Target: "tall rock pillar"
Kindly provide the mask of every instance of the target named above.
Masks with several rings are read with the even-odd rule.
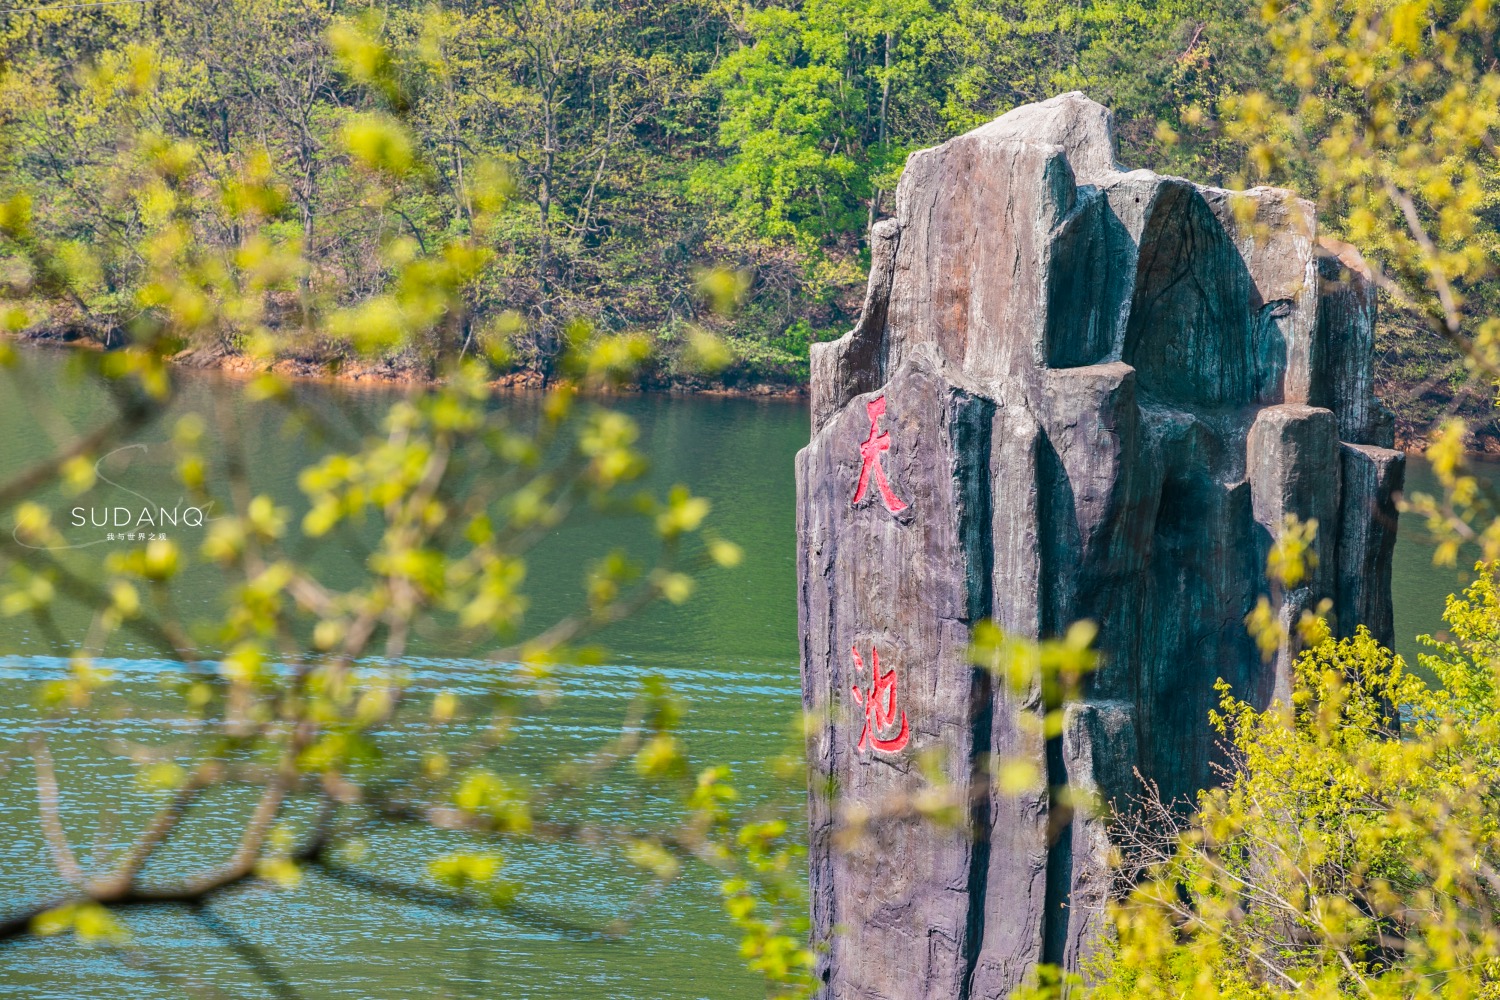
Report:
[[[1029,758],[1051,786],[1070,784],[1108,803],[1136,791],[1136,769],[1169,797],[1190,795],[1210,782],[1216,745],[1207,718],[1219,677],[1260,705],[1288,691],[1293,645],[1264,661],[1242,623],[1267,585],[1264,560],[1286,514],[1318,519],[1317,568],[1284,602],[1289,618],[1330,598],[1341,633],[1362,622],[1390,641],[1390,562],[1403,457],[1392,449],[1391,421],[1372,393],[1374,290],[1353,248],[1319,239],[1312,205],[1283,190],[1226,191],[1115,164],[1109,111],[1076,92],[1021,108],[939,147],[912,154],[899,185],[895,217],[873,227],[870,283],[860,323],[840,340],[812,348],[812,442],[797,456],[799,606],[804,703],[816,722],[810,737],[812,906],[826,995],[841,1000],[1004,997],[1042,961],[1078,967],[1099,938],[1108,836],[1101,816],[1065,814],[1044,789],[1014,797],[990,788],[989,757]],[[971,667],[966,654],[973,624],[989,617],[1012,633],[1042,639],[1085,617],[1099,623],[1102,664],[1050,742],[1022,717],[1041,710]],[[968,821],[946,826],[891,810],[922,787],[935,766],[969,805]],[[871,840],[855,853],[836,844],[841,817],[865,816]]]

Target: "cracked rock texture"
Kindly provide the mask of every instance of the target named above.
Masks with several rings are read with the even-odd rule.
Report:
[[[813,440],[798,456],[799,603],[804,697],[812,725],[811,876],[825,996],[847,1000],[1004,997],[1044,961],[1079,968],[1098,939],[1107,884],[1107,819],[1099,808],[1068,812],[1046,789],[1069,784],[1097,803],[1123,802],[1138,790],[1137,771],[1169,797],[1189,796],[1212,780],[1216,746],[1207,718],[1219,677],[1260,705],[1288,692],[1294,640],[1264,661],[1243,622],[1268,586],[1265,557],[1287,514],[1317,519],[1316,568],[1283,600],[1286,623],[1328,598],[1340,634],[1364,623],[1381,641],[1391,641],[1390,565],[1404,456],[1392,450],[1392,419],[1371,393],[1375,292],[1354,249],[1317,236],[1313,205],[1281,189],[1230,192],[1115,164],[1109,111],[1076,92],[1023,108],[907,161],[894,218],[875,225],[869,289],[860,323],[840,340],[812,347]],[[1102,664],[1050,742],[1024,717],[1040,712],[1039,698],[1015,695],[967,662],[971,626],[985,617],[1027,638],[1053,636],[1083,617],[1098,622]],[[958,789],[966,816],[946,827],[901,811],[933,767]],[[991,756],[1028,760],[1046,780],[1032,793],[1000,794],[982,763]],[[856,814],[867,818],[867,840],[843,851],[838,834]]]

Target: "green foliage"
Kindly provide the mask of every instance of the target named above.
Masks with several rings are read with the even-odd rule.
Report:
[[[1419,640],[1434,652],[1418,654],[1419,664],[1435,678],[1436,686],[1431,696],[1443,714],[1458,718],[1470,715],[1483,716],[1494,712],[1500,704],[1500,689],[1497,685],[1496,665],[1500,663],[1500,589],[1497,585],[1496,564],[1479,563],[1475,567],[1475,578],[1461,597],[1449,595],[1443,616],[1449,635],[1445,640],[1422,635]]]
[[[512,207],[509,166],[471,161],[464,224],[421,238],[385,228],[379,240],[381,281],[329,297],[309,279],[322,263],[277,226],[297,191],[259,156],[215,174],[200,152],[141,133],[133,149],[149,151],[133,239],[118,242],[150,280],[130,291],[128,332],[116,350],[76,356],[115,408],[89,431],[62,437],[56,454],[0,484],[20,547],[5,550],[0,613],[30,616],[55,646],[73,651],[68,675],[38,691],[42,720],[30,735],[44,838],[67,895],[4,922],[2,935],[75,933],[82,942],[131,947],[115,913],[139,904],[200,904],[248,882],[289,888],[309,865],[404,898],[497,908],[528,920],[523,887],[505,877],[506,846],[541,842],[609,850],[641,873],[640,895],[598,934],[621,934],[662,887],[696,865],[730,881],[748,959],[780,997],[805,985],[810,959],[795,937],[806,901],[785,821],[740,806],[729,771],[695,761],[680,731],[683,706],[659,678],[643,677],[614,736],[570,758],[530,767],[514,752],[524,720],[555,708],[562,674],[598,660],[589,636],[656,601],[687,602],[700,575],[736,565],[741,550],[710,529],[711,502],[679,486],[657,496],[639,487],[646,464],[632,420],[591,400],[640,374],[645,339],[579,319],[560,325],[555,382],[533,408],[490,405],[489,364],[466,351],[476,294],[497,254],[487,241]],[[232,416],[184,416],[172,430],[175,478],[189,503],[217,512],[196,549],[162,537],[93,560],[66,544],[37,493],[56,485],[81,498],[97,487],[94,459],[163,415],[176,389],[164,355],[211,334],[267,359],[285,344],[275,314],[294,315],[302,335],[362,358],[412,351],[443,377],[437,387],[390,404],[380,422],[351,434],[327,428],[279,376],[266,370],[246,387],[251,397],[274,402],[336,444],[297,477],[308,507],[301,519],[256,490]],[[185,741],[141,759],[132,783],[156,808],[135,839],[99,872],[80,864],[63,823],[48,743],[55,733],[132,710],[97,659],[120,636],[178,665],[169,681]],[[327,37],[343,69],[336,85],[367,88],[371,108],[346,114],[319,139],[342,152],[362,209],[379,219],[402,195],[432,190],[445,155],[420,138],[420,64],[382,42],[378,22],[333,22]],[[578,512],[618,518],[643,546],[602,551],[579,571],[583,597],[573,610],[536,622],[526,591],[529,552]],[[464,838],[428,858],[429,885],[396,883],[349,865],[368,837],[427,827]],[[416,631],[437,629],[476,651],[475,696],[425,690],[398,668]],[[8,250],[36,272],[92,277],[76,246],[33,238],[28,196],[15,195],[6,208]],[[210,802],[251,802],[228,860],[198,854],[182,829]],[[205,621],[186,620],[177,609],[184,588],[210,570],[223,579],[223,601]],[[596,795],[628,788],[639,815],[602,821],[588,807]],[[62,635],[52,613],[64,597],[93,612],[85,635]],[[359,554],[354,574],[331,571],[308,557],[322,547]],[[24,313],[47,307],[30,284],[7,289],[6,308]],[[158,78],[154,56],[139,55],[133,93]],[[389,748],[417,734],[427,752],[413,763]],[[22,357],[6,351],[13,386],[31,391]],[[734,275],[708,274],[705,284],[741,293]],[[170,851],[180,862],[164,876],[155,860]],[[203,213],[213,211],[224,228],[206,233]],[[702,330],[698,349],[712,355],[717,342]],[[37,412],[63,427],[43,398]]]
[[[1500,829],[1495,820],[1500,706],[1494,687],[1495,568],[1486,564],[1464,600],[1450,600],[1447,617],[1456,637],[1422,659],[1446,686],[1431,689],[1362,629],[1351,639],[1325,638],[1298,659],[1292,701],[1258,710],[1222,687],[1221,709],[1212,717],[1231,752],[1230,783],[1202,794],[1190,822],[1163,803],[1147,803],[1144,816],[1126,838],[1126,868],[1135,886],[1114,910],[1117,939],[1088,997],[1487,997],[1500,988],[1500,879]],[[1397,738],[1396,705],[1406,719]]]
[[[724,59],[706,79],[720,91],[724,112],[718,131],[719,144],[733,151],[725,166],[700,168],[700,183],[732,206],[730,219],[748,232],[787,238],[811,247],[840,233],[859,232],[877,205],[867,204],[883,184],[889,190],[907,149],[890,141],[890,95],[917,74],[931,40],[942,31],[943,21],[927,1],[866,3],[861,0],[811,0],[796,7],[747,8],[742,28],[751,40]]]
[[[1270,178],[1319,195],[1324,228],[1358,246],[1372,266],[1374,279],[1405,325],[1419,325],[1444,346],[1437,358],[1459,357],[1467,368],[1491,381],[1500,370],[1500,307],[1493,280],[1500,251],[1500,160],[1496,143],[1500,82],[1494,58],[1497,16],[1488,2],[1382,2],[1371,4],[1322,0],[1302,7],[1270,3],[1264,13],[1274,57],[1270,85],[1224,101],[1233,136],[1249,146],[1247,178]]]
[[[1018,713],[1017,720],[1022,732],[1046,742],[1060,740],[1064,731],[1067,704],[1079,700],[1085,678],[1098,667],[1098,654],[1091,648],[1099,630],[1093,622],[1085,620],[1073,623],[1062,637],[1046,639],[1039,642],[1004,631],[991,621],[982,621],[975,627],[969,651],[971,661],[994,676],[996,680],[1014,694],[1037,706],[1039,711]],[[1040,761],[1024,754],[989,762],[1000,793],[1013,796],[1032,791],[1046,783]],[[1077,806],[1092,807],[1092,803],[1074,802],[1074,790],[1068,785],[1046,788],[1048,794],[1067,811]]]
[[[800,860],[805,854],[805,847],[789,837],[786,822],[774,820],[741,826],[735,840],[744,853],[748,870],[745,875],[725,881],[721,887],[725,910],[742,935],[741,954],[751,969],[761,973],[773,987],[769,995],[784,997],[810,997],[815,989],[814,968],[815,956],[808,946],[809,923],[804,875]]]
[[[803,0],[515,3],[481,8],[396,6],[343,11],[292,0],[191,0],[156,11],[129,5],[43,12],[7,21],[0,74],[0,229],[12,237],[0,279],[34,307],[4,318],[7,328],[119,344],[164,305],[182,313],[185,344],[333,368],[362,362],[348,345],[356,330],[395,367],[430,376],[441,352],[484,355],[498,375],[518,368],[552,378],[570,322],[584,317],[600,332],[642,332],[653,354],[637,377],[646,384],[766,381],[792,385],[807,379],[806,343],[848,330],[860,306],[867,225],[894,209],[893,193],[907,152],[944,140],[1018,105],[1076,87],[1115,110],[1122,161],[1228,185],[1271,176],[1325,196],[1325,226],[1372,250],[1389,247],[1401,301],[1382,335],[1403,434],[1424,431],[1456,397],[1470,418],[1487,416],[1468,391],[1447,386],[1466,371],[1449,344],[1422,345],[1409,328],[1432,317],[1420,243],[1381,232],[1404,224],[1383,182],[1408,195],[1441,251],[1459,310],[1491,298],[1477,255],[1494,255],[1496,181],[1483,153],[1484,115],[1453,116],[1486,104],[1485,13],[1437,5],[1413,52],[1391,48],[1392,3],[1370,8],[1327,2],[1297,14],[1270,7],[1271,32],[1249,0],[1144,4],[1095,0],[1066,6],[1027,0]],[[400,271],[414,258],[427,259],[437,282],[465,275],[465,308],[432,343],[400,339],[420,302],[397,303]],[[687,292],[697,272],[719,261],[748,276],[746,293],[731,313]],[[174,304],[161,301],[150,271],[186,244],[198,247],[200,280]],[[709,330],[730,348],[706,374],[693,330]],[[1419,109],[1410,135],[1360,111]],[[448,261],[440,249],[457,237],[470,240],[471,256]],[[1484,308],[1457,336],[1485,344]],[[241,304],[253,284],[267,293],[253,309],[208,309]],[[1340,52],[1390,50],[1366,66]],[[1438,392],[1411,387],[1441,374]],[[334,337],[325,316],[344,309]],[[289,47],[282,26],[303,25]]]
[[[1250,9],[1091,2],[1062,7],[1025,0],[812,0],[723,6],[698,0],[525,2],[477,8],[396,6],[345,11],[295,0],[191,0],[165,9],[124,6],[49,11],[10,20],[1,36],[2,229],[16,241],[1,279],[35,308],[9,323],[41,334],[90,337],[113,346],[138,333],[143,309],[176,308],[185,344],[272,358],[359,363],[350,342],[420,374],[435,374],[434,355],[483,352],[499,373],[518,366],[554,376],[569,322],[583,317],[603,332],[645,331],[655,350],[643,381],[804,381],[807,342],[847,330],[860,304],[865,228],[890,210],[905,154],[968,129],[1018,104],[1078,86],[1116,107],[1127,158],[1146,158],[1215,178],[1238,167],[1237,148],[1210,119],[1220,97],[1260,76]],[[465,309],[429,342],[405,337],[424,306],[407,280],[463,281]],[[686,293],[698,271],[721,260],[749,279],[732,314]],[[175,303],[162,301],[151,272],[192,247],[201,276]],[[732,348],[708,377],[687,327],[711,330]],[[468,245],[462,260],[444,255],[457,239]],[[301,26],[291,45],[284,24]]]
[[[96,622],[67,674],[38,693],[48,719],[31,748],[40,785],[48,783],[47,733],[105,709],[112,681],[94,654],[120,632],[181,661],[180,712],[207,736],[189,751],[143,764],[134,781],[162,807],[136,847],[105,875],[84,874],[62,836],[48,842],[71,896],[32,915],[31,929],[125,947],[114,911],[153,897],[194,900],[251,879],[290,886],[305,865],[338,866],[372,829],[418,822],[473,841],[429,859],[432,883],[469,901],[519,912],[502,848],[535,840],[602,845],[641,874],[643,900],[693,865],[721,871],[725,908],[771,995],[800,995],[813,986],[798,846],[784,819],[743,813],[728,770],[692,760],[672,692],[644,678],[618,733],[583,757],[530,773],[505,765],[521,719],[556,703],[558,673],[592,658],[587,636],[654,600],[689,601],[699,574],[738,563],[738,548],[709,532],[711,507],[685,490],[643,496],[634,424],[576,392],[641,379],[806,378],[806,345],[847,328],[857,304],[864,227],[890,209],[902,158],[1025,101],[1080,87],[1117,110],[1124,158],[1226,182],[1274,176],[1319,193],[1330,228],[1369,248],[1381,290],[1482,370],[1500,374],[1493,290],[1496,209],[1494,13],[1484,2],[1271,5],[1266,33],[1248,5],[822,0],[736,6],[580,1],[349,12],[296,0],[186,0],[186,4],[38,11],[0,29],[0,317],[6,330],[86,335],[112,350],[82,358],[115,403],[112,418],[0,487],[26,556],[8,556],[0,613],[32,616],[45,633],[60,594],[90,605]],[[1495,573],[1487,563],[1422,662],[1443,685],[1430,689],[1364,633],[1339,641],[1309,618],[1292,703],[1258,710],[1226,690],[1215,720],[1231,750],[1232,778],[1201,798],[1192,817],[1150,802],[1130,843],[1115,946],[1091,991],[1100,996],[1497,996]],[[98,580],[50,548],[60,537],[34,493],[52,484],[87,494],[95,457],[158,417],[174,393],[168,358],[184,347],[274,361],[396,362],[446,381],[301,475],[310,510],[299,522],[207,450],[201,420],[175,428],[176,475],[188,495],[226,510],[197,552],[163,541],[117,554]],[[582,605],[554,622],[531,621],[525,570],[531,546],[580,509],[626,517],[656,544],[649,561],[612,549],[581,570]],[[1040,645],[976,629],[974,660],[1035,701],[1035,737],[1057,739],[1064,707],[1093,663],[1090,626]],[[1463,426],[1451,424],[1430,452],[1444,495],[1413,500],[1452,562],[1466,541],[1500,555],[1500,505],[1465,462]],[[146,874],[191,808],[230,783],[259,796],[232,861],[163,888]],[[400,660],[414,627],[433,622],[486,646],[491,662],[482,698],[422,691],[368,659]],[[218,616],[197,629],[170,613],[172,592],[193,565],[212,565],[234,584]],[[577,821],[580,801],[607,781],[625,782],[661,822],[649,831]],[[532,419],[484,406],[487,380],[517,364],[546,373],[552,387]],[[308,545],[344,544],[368,529],[375,538],[355,583],[322,580],[299,557]],[[892,817],[961,823],[964,808],[936,778]],[[1315,525],[1287,524],[1272,573],[1291,587],[1305,570]],[[384,750],[391,733],[426,726],[431,750],[404,770]],[[1288,639],[1269,597],[1249,618],[1268,654]],[[998,787],[1019,794],[1041,779],[1028,761],[996,761]],[[266,371],[250,391],[296,409],[287,382]],[[285,822],[299,796],[322,810],[305,828]],[[1079,990],[1046,970],[1033,993]],[[875,817],[840,817],[851,844]],[[452,735],[464,717],[484,720],[472,740]],[[1395,705],[1410,715],[1397,740]]]
[[[1241,53],[1242,43],[1257,35],[1250,9],[1230,3],[1208,15],[1197,5],[1091,3],[1069,5],[981,0],[809,0],[747,7],[736,26],[746,40],[704,78],[721,103],[717,142],[730,153],[722,164],[704,163],[693,174],[697,189],[726,207],[728,233],[785,239],[802,248],[828,247],[847,234],[860,234],[890,203],[906,154],[977,126],[1009,108],[1071,89],[1084,89],[1114,105],[1125,121],[1126,154],[1153,155],[1176,144],[1156,142],[1160,132],[1203,131],[1208,110],[1259,72]],[[1228,144],[1196,141],[1194,157],[1175,159],[1222,175]]]

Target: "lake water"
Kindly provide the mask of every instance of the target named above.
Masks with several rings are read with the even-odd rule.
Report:
[[[638,420],[656,487],[682,482],[714,501],[713,525],[747,553],[738,571],[710,576],[684,608],[657,607],[609,632],[610,666],[573,674],[560,710],[538,721],[523,737],[535,754],[565,754],[607,737],[633,681],[648,670],[663,674],[692,703],[686,727],[695,757],[733,763],[754,796],[784,794],[756,776],[758,764],[785,747],[785,729],[798,705],[792,459],[809,432],[805,408],[794,401],[652,396],[622,398],[617,405]],[[246,890],[214,905],[217,920],[264,949],[305,997],[598,997],[679,1000],[757,996],[758,981],[742,969],[709,872],[689,870],[623,941],[590,940],[510,923],[501,917],[437,911],[377,898],[312,875],[293,891]],[[94,998],[271,997],[220,936],[181,909],[130,913],[127,920],[139,945],[124,956],[35,938],[0,946],[0,997]],[[21,742],[32,724],[35,684],[62,671],[56,643],[23,619],[0,619],[0,912],[61,890],[36,830],[33,776]],[[152,707],[167,708],[154,680],[167,666],[121,641],[110,662],[136,711],[100,732],[69,731],[56,744],[65,813],[80,845],[109,848],[140,804],[129,766],[110,754],[112,738],[159,737]],[[185,374],[179,408],[231,420],[239,427],[257,488],[302,511],[294,477],[325,448],[306,427],[289,427],[276,404],[249,402],[240,383],[210,374]],[[538,849],[507,858],[508,876],[525,881],[557,914],[604,923],[631,894],[637,880],[611,860],[581,852]],[[1404,531],[1395,556],[1397,650],[1410,656],[1416,633],[1439,629],[1443,598],[1463,583],[1463,573],[1431,567],[1430,549],[1414,531]],[[583,524],[556,534],[532,560],[528,576],[538,622],[577,600],[581,564],[613,543],[609,524]],[[38,403],[0,376],[0,479],[47,452],[49,441]],[[107,412],[96,386],[73,376],[63,354],[27,352],[33,387],[73,423]],[[118,456],[106,465],[118,483],[168,504],[175,500],[163,427],[142,436],[147,447]],[[442,633],[418,636],[408,666],[420,684],[474,690],[474,651],[450,648]],[[305,385],[296,392],[334,423],[377,415],[391,393]],[[376,842],[369,863],[416,881],[439,839],[434,835],[406,848]],[[209,612],[216,597],[206,573],[181,587],[185,617]],[[81,636],[87,618],[65,609],[57,619],[62,636]],[[193,835],[207,843],[233,834],[208,816]],[[1425,488],[1431,476],[1414,461],[1408,484]],[[45,499],[60,514],[73,504],[53,493]],[[530,401],[500,398],[493,405],[526,408]],[[325,555],[327,572],[338,573],[338,555]]]

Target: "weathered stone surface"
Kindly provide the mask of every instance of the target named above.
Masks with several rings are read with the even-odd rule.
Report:
[[[1262,566],[1287,514],[1304,521],[1316,521],[1318,529],[1306,566],[1305,579],[1282,595],[1281,617],[1286,636],[1274,660],[1274,669],[1256,693],[1262,702],[1271,697],[1289,703],[1293,662],[1298,652],[1296,626],[1304,611],[1314,609],[1320,599],[1334,597],[1333,579],[1337,569],[1336,550],[1341,471],[1336,419],[1331,411],[1297,404],[1284,404],[1261,409],[1248,435],[1248,476],[1255,520],[1262,529],[1258,559]]]
[[[1318,240],[1320,341],[1325,345],[1325,376],[1317,381],[1323,396],[1312,400],[1314,405],[1327,406],[1337,414],[1341,438],[1391,448],[1394,442],[1394,418],[1374,394],[1373,372],[1370,360],[1374,351],[1376,316],[1376,290],[1368,268],[1359,252],[1348,244],[1325,237]]]
[[[1217,746],[1207,720],[1218,678],[1261,705],[1287,692],[1294,641],[1265,663],[1243,623],[1268,585],[1264,559],[1287,514],[1319,520],[1316,569],[1284,598],[1286,620],[1330,598],[1340,632],[1361,621],[1388,638],[1390,554],[1402,468],[1370,380],[1375,299],[1352,249],[1319,242],[1312,205],[1282,190],[1223,191],[1116,165],[1108,111],[1077,93],[1026,107],[907,161],[893,218],[874,227],[868,300],[855,330],[812,351],[813,442],[798,457],[799,578],[804,696],[818,723],[810,742],[813,917],[830,998],[1003,997],[1045,960],[1078,969],[1097,943],[1108,877],[1108,808],[1138,791],[1137,771],[1169,797],[1190,795],[1213,780]],[[1083,617],[1099,622],[1102,664],[1052,740],[1041,736],[1039,693],[1016,694],[970,668],[964,656],[972,625],[984,617],[1019,635],[1040,639]],[[902,813],[923,754],[940,763],[968,814],[955,829]],[[1045,779],[1027,794],[1000,794],[984,764],[991,755],[1028,760]],[[846,852],[834,837],[856,815],[867,820],[867,839]],[[1050,790],[1070,786],[1074,810]]]
[[[1395,496],[1404,483],[1405,454],[1386,448],[1345,443],[1341,445],[1343,492],[1338,535],[1337,628],[1340,635],[1352,634],[1356,625],[1365,625],[1377,640],[1388,646],[1394,642],[1393,611],[1389,586],[1370,586],[1370,581],[1390,581],[1398,515]]]
[[[1094,185],[1120,170],[1114,159],[1113,116],[1109,110],[1078,92],[1071,92],[1046,101],[1019,107],[972,131],[969,135],[998,140],[1040,143],[1062,147],[1078,185]]]
[[[993,140],[971,132],[937,148],[911,154],[897,192],[898,245],[886,323],[886,337],[891,365],[897,365],[920,345],[933,344],[941,363],[982,381],[1034,371],[1045,362],[1046,297],[1053,260],[1052,231],[1074,207],[1076,192],[1066,158],[1059,147],[1037,143]]]
[[[1066,967],[1082,968],[1100,943],[1104,928],[1105,909],[1114,875],[1110,865],[1111,844],[1108,834],[1108,803],[1129,794],[1135,784],[1136,723],[1133,703],[1121,701],[1092,701],[1067,705],[1065,710],[1063,750],[1071,792],[1078,804],[1067,849],[1071,857],[1065,945],[1062,961]]]
[[[923,752],[942,749],[951,771],[945,776],[964,790],[974,774],[976,694],[989,691],[967,661],[968,627],[988,610],[988,549],[979,533],[988,523],[987,441],[994,404],[949,386],[917,357],[898,369],[877,395],[862,395],[829,421],[799,457],[799,555],[805,699],[822,720],[811,750],[817,771],[838,781],[838,803],[879,815],[883,803],[899,803],[924,784],[914,765]],[[968,881],[975,841],[964,828],[940,831],[918,818],[873,823],[871,842],[850,853],[833,849],[831,815],[814,814],[810,848],[822,924],[844,927],[827,959],[838,973],[836,997],[954,997],[962,991],[969,918]],[[892,513],[874,482],[860,505],[851,503],[862,466],[858,444],[873,432],[869,404],[878,400],[887,408],[874,430],[891,434],[891,449],[881,457],[891,492],[905,507]],[[894,671],[896,718],[866,734],[865,707],[852,697],[857,686],[872,699],[877,657],[881,674]],[[898,740],[903,717],[909,732],[899,753],[859,746],[863,738]],[[880,962],[861,961],[861,955],[884,955]]]
[[[884,330],[899,233],[896,220],[879,221],[871,230],[871,265],[866,297],[860,318],[854,329],[836,341],[813,353],[811,359],[811,381],[824,389],[813,394],[813,429],[819,430],[832,414],[845,405],[853,394],[870,391],[883,382],[886,365]]]

